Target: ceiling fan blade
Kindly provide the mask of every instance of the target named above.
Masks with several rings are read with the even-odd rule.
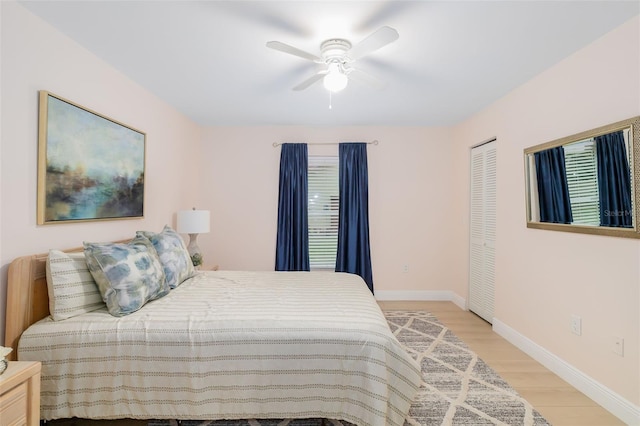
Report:
[[[360,58],[398,39],[399,37],[398,31],[388,26],[383,26],[374,32],[357,44],[350,50],[349,55],[353,60]]]
[[[377,89],[382,89],[386,87],[386,83],[371,75],[360,70],[356,69],[352,69],[348,74],[349,79],[367,84]]]
[[[266,43],[267,47],[300,57],[306,59],[316,62],[322,62],[322,60],[317,56],[294,47],[284,43],[277,41],[270,41]]]
[[[292,90],[296,91],[300,91],[305,89],[323,78],[326,73],[326,71],[321,71],[294,87]]]

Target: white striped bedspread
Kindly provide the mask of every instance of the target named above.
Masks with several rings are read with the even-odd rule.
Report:
[[[384,316],[363,280],[356,275],[330,272],[280,272],[214,271],[198,273],[162,298],[125,317],[113,317],[104,309],[57,322],[46,318],[28,328],[19,340],[19,360],[37,360],[42,362],[41,415],[44,420],[74,417],[96,419],[130,418],[214,420],[218,419],[321,418],[343,420],[360,425],[402,425],[421,382],[420,367],[405,351],[390,330]]]

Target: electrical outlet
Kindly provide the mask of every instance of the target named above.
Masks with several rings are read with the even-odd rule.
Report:
[[[621,337],[614,336],[613,345],[613,352],[620,356],[624,356],[624,339]]]
[[[571,315],[570,325],[570,329],[572,333],[577,335],[580,336],[581,334],[581,317],[580,317],[576,315]]]
[[[409,271],[409,266],[408,264],[404,264],[402,270],[403,273],[408,273]]]

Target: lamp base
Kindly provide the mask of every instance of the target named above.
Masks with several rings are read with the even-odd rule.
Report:
[[[187,250],[191,258],[193,264],[196,269],[199,269],[203,262],[203,258],[199,247],[197,243],[197,238],[198,234],[189,234],[190,240],[188,245]]]

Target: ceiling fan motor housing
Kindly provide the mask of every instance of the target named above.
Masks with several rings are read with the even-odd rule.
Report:
[[[351,49],[352,45],[350,42],[344,39],[329,39],[321,43],[321,51],[322,57],[326,63],[337,62],[344,63],[349,61],[349,58],[347,56],[347,52]]]

